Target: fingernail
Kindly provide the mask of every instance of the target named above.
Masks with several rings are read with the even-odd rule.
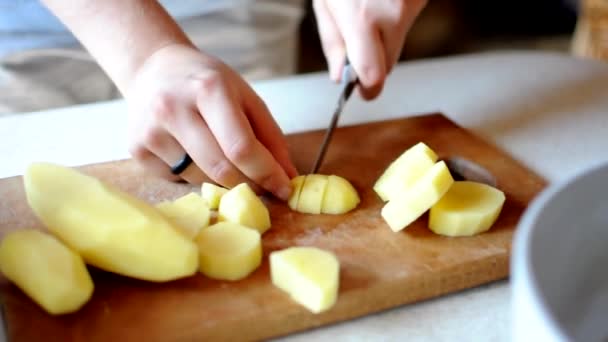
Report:
[[[286,187],[281,187],[278,191],[277,196],[281,199],[285,201],[287,201],[289,198],[291,194],[292,190],[289,186],[284,186]]]

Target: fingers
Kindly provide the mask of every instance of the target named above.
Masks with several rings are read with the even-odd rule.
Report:
[[[257,139],[251,126],[240,106],[235,96],[222,80],[216,76],[212,75],[193,81],[199,95],[197,99],[197,106],[200,113],[227,159],[247,177],[264,189],[272,193],[279,198],[287,200],[291,193],[290,179],[282,167],[275,159],[270,151]]]
[[[201,183],[204,179],[204,175],[200,169],[195,165],[191,165],[184,170],[179,176],[172,175],[169,168],[174,165],[184,157],[185,151],[174,137],[162,127],[157,127],[144,131],[145,135],[141,140],[146,151],[149,151],[155,158],[144,155],[144,159],[148,160],[148,167],[158,171],[159,175],[165,178],[176,180],[183,179],[191,183]]]
[[[326,2],[325,4],[333,17],[342,37],[346,44],[346,52],[351,63],[359,78],[359,89],[363,98],[369,100],[378,96],[382,89],[386,76],[387,70],[385,53],[385,48],[377,21],[372,10],[362,10],[357,6],[340,6],[344,2]]]
[[[184,173],[184,177],[188,176],[187,172],[191,169],[199,169],[210,178],[214,181],[228,188],[231,188],[243,182],[247,182],[256,190],[255,185],[248,181],[247,177],[240,172],[226,157],[209,129],[196,109],[194,108],[177,116],[173,122],[169,121],[166,125],[168,130],[176,139],[178,143],[178,150],[185,151],[190,155],[197,168],[188,168]],[[167,158],[170,160],[179,160],[183,155],[183,151],[177,159]],[[199,176],[202,179],[202,172]]]
[[[287,143],[280,128],[276,123],[265,104],[262,100],[250,87],[245,84],[243,88],[243,103],[247,117],[258,139],[270,152],[287,174],[290,179],[298,175],[298,171],[293,164],[287,147]]]
[[[393,66],[397,63],[400,57],[407,35],[415,21],[425,6],[427,2],[426,0],[410,0],[408,1],[398,1],[393,4],[392,8],[387,8],[385,11],[392,14],[384,17],[379,23],[382,39],[386,52],[387,75],[391,71]]]
[[[330,78],[337,83],[341,78],[342,69],[346,54],[346,49],[344,41],[340,32],[324,0],[315,0],[313,3],[314,10],[316,14],[317,26],[323,51],[328,64]]]

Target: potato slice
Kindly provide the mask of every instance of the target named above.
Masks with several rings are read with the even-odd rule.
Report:
[[[328,180],[328,176],[319,174],[308,174],[306,177],[302,186],[297,206],[297,211],[302,213],[313,214],[321,214],[322,203]]]
[[[28,296],[50,314],[54,315],[71,313],[80,309],[91,297],[94,289],[94,285],[82,257],[66,246],[55,237],[43,232],[33,229],[22,229],[7,234],[0,245],[0,271]]]
[[[504,192],[491,186],[481,183],[470,181],[456,181],[450,188],[444,196],[430,209],[429,220],[429,228],[437,234],[455,237],[456,236],[472,236],[486,231],[490,229],[497,219],[503,207],[506,198]]]
[[[418,179],[431,169],[437,161],[438,157],[434,151],[421,141],[405,151],[396,159],[392,162],[374,184],[373,189],[384,202],[388,201],[393,197],[406,191],[414,185]]]
[[[444,161],[438,162],[413,185],[409,190],[396,194],[382,209],[381,214],[384,219],[392,230],[396,232],[405,228],[421,216],[433,206],[449,189],[454,181]]]
[[[223,195],[220,201],[218,212],[218,217],[219,221],[227,221],[237,223],[252,228],[256,229],[262,234],[270,228],[271,224],[269,212],[262,200],[257,196],[247,183],[241,183]]]
[[[286,292],[290,298],[314,313],[319,313],[330,309],[336,302],[338,294],[340,266],[339,261],[333,253],[314,247],[299,246],[271,252],[269,257],[271,276],[271,280],[274,286]]]
[[[27,170],[24,176],[25,191],[28,203],[40,220],[57,236],[71,248],[82,256],[87,263],[104,270],[139,279],[153,281],[167,281],[195,274],[198,268],[198,252],[196,244],[182,235],[154,206],[97,179],[71,168],[47,163],[33,163]]]
[[[173,201],[165,201],[157,204],[157,207],[163,215],[171,221],[185,237],[193,239],[197,236],[201,229],[207,227],[210,221],[210,209],[206,201],[201,196],[196,193],[189,193]]]
[[[304,175],[298,175],[291,180],[292,190],[292,192],[289,199],[288,200],[288,206],[293,210],[297,210],[297,207],[299,200],[303,184],[305,180],[306,176]]]
[[[227,193],[228,189],[219,186],[211,183],[203,182],[201,189],[201,196],[207,203],[210,209],[214,210],[218,208],[221,197]]]
[[[219,222],[201,231],[196,240],[199,247],[200,263],[199,271],[209,277],[215,279],[233,281],[239,280],[246,277],[260,266],[262,258],[261,234],[256,230],[231,222]]]
[[[343,214],[355,209],[360,202],[360,198],[356,190],[349,181],[342,177],[334,175],[328,176],[328,180],[321,207],[321,212],[325,214]]]

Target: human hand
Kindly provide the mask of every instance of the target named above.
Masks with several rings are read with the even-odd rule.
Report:
[[[247,182],[257,191],[263,189],[286,201],[290,193],[290,179],[298,173],[290,160],[284,136],[263,102],[249,85],[234,71],[224,64],[188,45],[175,44],[164,47],[150,56],[137,71],[125,97],[129,106],[129,133],[132,156],[148,170],[163,177],[174,180],[181,178],[192,183],[200,183],[205,175],[223,186],[232,187],[242,182]],[[171,166],[181,159],[187,151],[194,163],[177,177],[170,172]]]
[[[378,96],[382,90],[386,78],[399,58],[407,34],[415,20],[426,4],[427,0],[314,0],[313,5],[316,17],[323,50],[329,66],[330,77],[335,81],[340,81],[343,65],[346,55],[358,76],[360,93],[364,99],[370,100]]]

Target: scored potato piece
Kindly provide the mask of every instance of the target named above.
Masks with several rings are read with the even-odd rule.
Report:
[[[208,226],[210,221],[210,209],[208,206],[206,201],[198,194],[193,192],[171,201],[165,201],[160,203],[156,206],[164,216],[168,218],[171,222],[175,224],[176,228],[189,239],[193,239],[197,236],[201,229]]]
[[[34,163],[29,166],[24,176],[24,182],[27,202],[39,219],[57,236],[71,248],[82,256],[87,263],[107,271],[139,279],[153,281],[167,281],[195,274],[198,268],[198,251],[195,243],[178,232],[173,225],[152,205],[95,178],[70,168],[48,163]]]
[[[54,315],[71,313],[80,309],[91,297],[94,289],[94,285],[84,262],[80,255],[69,248],[56,238],[46,233],[33,229],[22,229],[6,234],[0,245],[0,271],[28,296],[50,314]]]
[[[288,206],[293,210],[297,210],[297,207],[299,200],[303,184],[305,180],[306,176],[304,175],[298,175],[291,180],[292,190],[292,192],[288,200]]]
[[[261,235],[257,230],[240,225],[236,223],[228,222],[219,222],[203,230],[196,239],[199,248],[200,262],[199,271],[209,277],[215,279],[233,281],[239,280],[245,278],[261,265],[262,255]]]
[[[218,219],[221,221],[227,221],[237,223],[252,228],[256,229],[262,234],[270,228],[271,224],[269,212],[263,201],[259,198],[247,183],[241,183],[223,195],[220,201],[218,212]]]
[[[423,142],[420,142],[406,150],[396,159],[389,165],[373,186],[374,190],[383,201],[388,201],[395,195],[405,192],[415,184],[417,180],[430,170],[436,162],[438,158],[437,154]]]
[[[450,188],[442,198],[430,209],[429,220],[429,228],[434,232],[441,235],[452,236],[472,236],[486,231],[490,229],[497,219],[501,211],[506,198],[504,192],[491,186],[481,183],[470,181],[456,181]]]
[[[328,176],[319,174],[308,174],[305,179],[299,196],[297,207],[298,212],[310,214],[321,214],[322,202],[328,180]]]
[[[314,247],[297,246],[271,252],[269,257],[271,276],[271,280],[274,286],[286,292],[290,298],[314,313],[319,313],[327,310],[335,304],[338,294],[340,265],[338,259],[333,253]]]
[[[219,186],[211,183],[203,182],[201,188],[201,197],[206,201],[209,208],[214,210],[218,208],[222,196],[228,192],[228,189]]]
[[[360,198],[356,190],[349,181],[339,176],[331,175],[329,176],[324,196],[322,201],[321,212],[325,214],[343,214],[355,209],[360,202]]]
[[[454,181],[444,161],[438,162],[426,173],[407,191],[395,195],[382,209],[381,214],[384,219],[392,230],[396,232],[405,228],[421,216],[433,206],[450,188]]]

